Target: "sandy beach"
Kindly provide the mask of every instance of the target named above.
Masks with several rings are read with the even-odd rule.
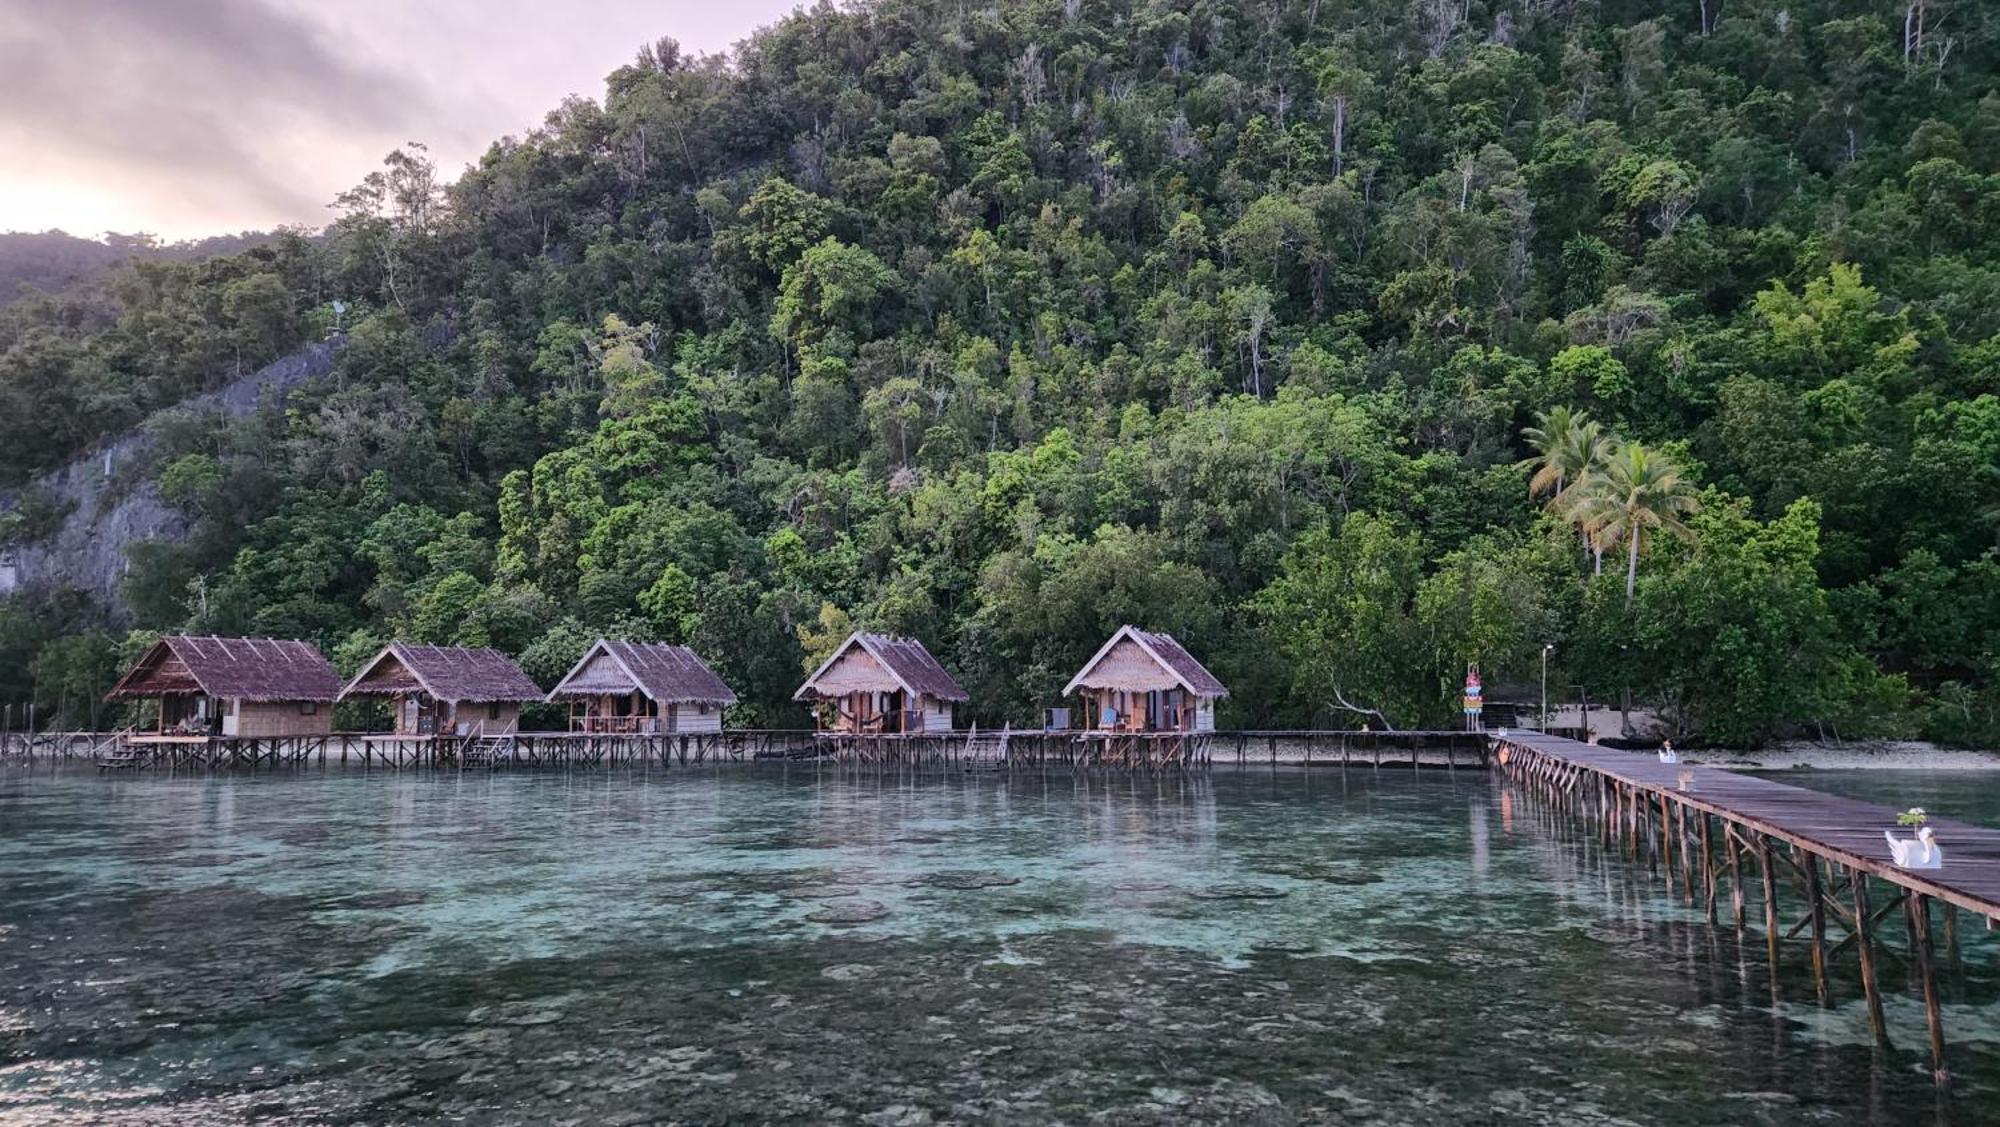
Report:
[[[1744,770],[1783,770],[1916,769],[1950,771],[2000,771],[2000,752],[1945,748],[1919,741],[1873,741],[1834,745],[1805,742],[1784,743],[1753,751],[1690,751],[1683,754],[1687,762]]]

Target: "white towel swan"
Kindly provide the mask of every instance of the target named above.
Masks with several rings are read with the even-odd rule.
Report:
[[[1658,759],[1660,763],[1670,765],[1678,764],[1680,760],[1678,754],[1670,745],[1665,745],[1658,752]]]
[[[1901,840],[1888,830],[1884,831],[1885,838],[1889,844],[1895,864],[1899,867],[1909,869],[1938,869],[1942,867],[1942,851],[1935,841],[1932,829],[1926,826],[1919,829],[1915,837]]]

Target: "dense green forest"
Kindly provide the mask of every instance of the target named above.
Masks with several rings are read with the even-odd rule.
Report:
[[[690,58],[665,39],[610,76],[602,101],[572,100],[450,182],[413,146],[339,200],[328,230],[198,262],[159,262],[0,310],[0,480],[20,481],[157,409],[327,333],[338,298],[350,325],[334,376],[248,421],[174,419],[150,470],[195,534],[137,548],[126,594],[139,634],[111,630],[87,599],[40,594],[0,608],[0,698],[39,701],[44,723],[88,720],[113,669],[150,630],[314,638],[348,671],[389,636],[504,647],[547,685],[599,633],[690,641],[743,695],[736,723],[786,724],[804,656],[851,622],[926,639],[974,696],[961,720],[1029,722],[1119,622],[1175,632],[1233,688],[1224,725],[1447,724],[1468,661],[1505,685],[1535,686],[1547,644],[1554,693],[1649,702],[1684,736],[1740,745],[1785,734],[1903,734],[2000,744],[2000,8],[1965,0],[1396,0],[889,0],[795,14],[724,57]]]

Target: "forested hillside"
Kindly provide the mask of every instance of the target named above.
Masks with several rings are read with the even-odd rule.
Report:
[[[18,302],[0,314],[0,472],[20,480],[148,411],[325,333],[338,297],[352,326],[335,376],[249,422],[171,427],[154,473],[197,533],[136,551],[126,595],[143,628],[314,638],[347,670],[388,637],[503,646],[548,684],[601,632],[691,642],[743,695],[738,723],[789,723],[802,661],[853,622],[926,639],[969,688],[981,724],[1029,721],[1119,622],[1174,632],[1233,686],[1224,725],[1421,725],[1449,721],[1467,661],[1499,680],[1534,685],[1549,643],[1552,695],[1651,701],[1686,735],[1738,744],[1792,732],[2000,741],[2000,7],[1960,0],[1679,0],[1675,2],[892,0],[796,15],[723,58],[687,58],[665,40],[450,183],[414,148],[342,198],[329,231],[199,263],[148,263],[92,291]],[[93,607],[41,594],[0,609],[0,695],[83,720],[131,639],[96,628]]]
[[[162,242],[151,236],[108,233],[101,239],[86,239],[53,230],[40,232],[0,232],[0,307],[15,299],[25,287],[33,291],[57,291],[82,282],[91,281],[132,260],[190,260],[240,252],[248,247],[272,241],[273,235],[249,232],[181,242]]]

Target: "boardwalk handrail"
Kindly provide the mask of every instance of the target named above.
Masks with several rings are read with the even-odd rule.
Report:
[[[1794,878],[1774,863],[1774,841],[1791,847],[1783,857],[1803,886],[1808,915],[1782,935],[1788,939],[1809,928],[1812,971],[1821,1005],[1831,1004],[1828,962],[1852,942],[1857,950],[1871,1028],[1879,1045],[1889,1047],[1870,930],[1897,903],[1893,899],[1878,912],[1870,907],[1868,884],[1871,876],[1897,888],[1906,919],[1911,958],[1921,980],[1934,1081],[1948,1085],[1942,1010],[1934,963],[1930,900],[1943,903],[1946,958],[1958,960],[1956,912],[1962,908],[1986,917],[1989,930],[2000,925],[2000,831],[1945,818],[1929,821],[1947,850],[1943,869],[1907,870],[1884,858],[1884,832],[1897,826],[1898,812],[1888,807],[1728,770],[1661,762],[1658,758],[1531,732],[1497,734],[1495,759],[1503,771],[1562,809],[1599,822],[1610,841],[1622,837],[1629,851],[1647,858],[1674,886],[1677,868],[1682,899],[1692,906],[1697,863],[1709,920],[1715,923],[1718,885],[1726,873],[1738,935],[1745,929],[1744,855],[1755,860],[1762,892],[1765,937],[1775,992],[1780,960],[1780,911],[1776,877]],[[1849,929],[1849,937],[1829,949],[1826,934],[1830,908],[1833,921]],[[1711,819],[1719,822],[1728,865],[1712,846]],[[1844,882],[1852,893],[1851,910],[1839,887]]]
[[[1897,829],[1899,811],[1880,805],[1715,767],[1681,765],[1674,768],[1674,786],[1646,775],[1657,773],[1658,761],[1649,754],[1601,748],[1565,738],[1511,732],[1499,742],[1527,746],[1550,754],[1549,744],[1566,744],[1601,755],[1622,757],[1605,763],[1592,760],[1584,764],[1601,774],[1653,794],[1666,794],[1693,809],[1744,823],[1775,838],[1992,919],[2000,924],[2000,831],[1946,818],[1931,818],[1928,823],[1950,850],[1951,863],[1944,869],[1916,871],[1900,868],[1876,852],[1864,852],[1713,799],[1698,786],[1702,779],[1724,777],[1812,798],[1825,810],[1845,814],[1866,813],[1865,824],[1853,828],[1878,851],[1883,848],[1881,831]],[[1684,791],[1677,785],[1680,771],[1694,771],[1696,786]],[[1966,887],[1966,875],[1973,876],[1977,887]],[[1571,754],[1557,753],[1578,762]]]

